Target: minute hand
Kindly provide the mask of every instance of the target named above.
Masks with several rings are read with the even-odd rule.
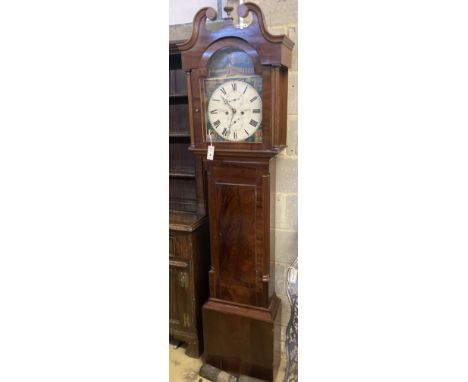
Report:
[[[226,99],[222,96],[221,97],[221,98],[226,105],[230,108],[233,113],[235,113],[235,110]]]

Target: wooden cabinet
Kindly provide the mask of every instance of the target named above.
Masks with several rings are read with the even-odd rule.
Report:
[[[180,53],[173,43],[169,45],[169,82],[170,86],[169,107],[169,202],[170,209],[169,220],[169,330],[172,337],[188,343],[186,354],[193,357],[198,357],[203,350],[203,340],[201,316],[201,307],[208,297],[208,273],[210,264],[209,241],[209,227],[205,209],[205,192],[204,179],[201,159],[196,157],[188,150],[191,140],[188,115],[188,100],[185,71],[181,69]]]
[[[208,297],[209,242],[208,218],[204,215],[191,214],[184,212],[170,211],[169,250],[169,312],[170,335],[188,344],[186,354],[193,357],[198,357],[203,349],[201,311],[201,307]]]

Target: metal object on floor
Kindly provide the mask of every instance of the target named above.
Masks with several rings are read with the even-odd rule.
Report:
[[[215,367],[208,364],[204,364],[200,369],[199,375],[202,377],[214,382],[268,382],[266,381],[251,377],[242,375],[238,377],[234,376]]]
[[[199,375],[214,382],[237,382],[237,378],[215,367],[208,364],[203,364],[201,368],[200,369]]]
[[[256,378],[245,376],[241,375],[237,380],[237,382],[266,382],[268,381],[258,379]]]
[[[182,342],[180,341],[176,341],[173,345],[173,349],[178,349],[182,344]]]

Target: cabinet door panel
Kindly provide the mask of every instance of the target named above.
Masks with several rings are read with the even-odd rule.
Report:
[[[189,265],[187,262],[175,261],[169,261],[169,268],[169,315],[170,327],[177,329],[186,329],[192,326],[192,318],[190,312],[189,285]]]

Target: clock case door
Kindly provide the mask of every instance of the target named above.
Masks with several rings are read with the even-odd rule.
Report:
[[[274,237],[270,231],[271,219],[274,219],[274,204],[270,205],[270,193],[274,191],[274,178],[270,174],[270,166],[269,161],[257,162],[247,162],[227,159],[208,163],[208,188],[210,213],[211,249],[212,262],[210,274],[210,298],[219,300],[228,301],[232,303],[268,308],[274,293],[274,251],[270,244],[274,244]]]

